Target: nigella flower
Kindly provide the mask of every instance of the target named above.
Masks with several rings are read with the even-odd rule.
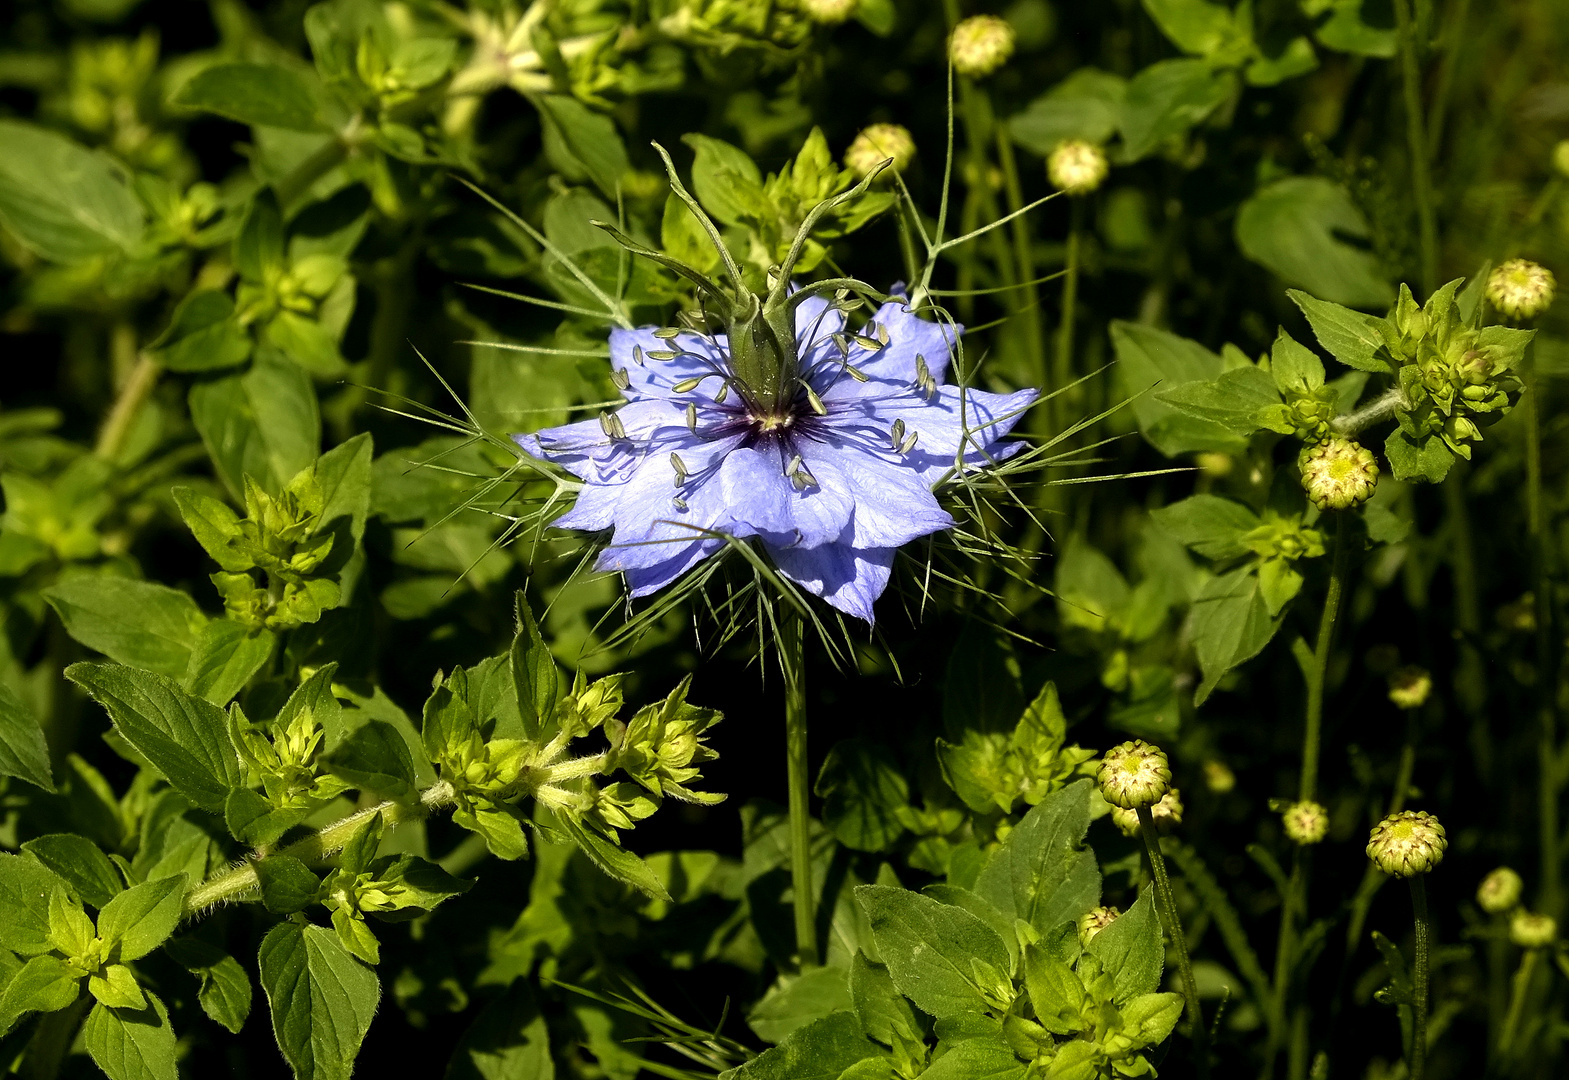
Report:
[[[1003,440],[1038,393],[993,394],[944,383],[959,328],[920,319],[899,295],[884,304],[858,333],[848,332],[841,307],[817,295],[793,296],[795,341],[733,350],[728,336],[649,329],[611,331],[610,347],[614,376],[628,403],[600,418],[515,437],[527,454],[557,463],[583,481],[574,508],[554,522],[564,529],[615,531],[596,568],[623,573],[634,597],[656,592],[726,545],[727,538],[756,538],[782,575],[845,613],[873,622],[873,604],[887,586],[898,547],[956,524],[933,490],[950,476],[1000,460],[1023,444]]]

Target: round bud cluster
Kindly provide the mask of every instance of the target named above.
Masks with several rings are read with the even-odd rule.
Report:
[[[1552,156],[1552,166],[1561,176],[1569,178],[1569,140],[1562,140],[1555,145]]]
[[[1172,788],[1148,809],[1158,832],[1164,836],[1182,825],[1184,807],[1178,789]],[[1141,826],[1137,810],[1114,807],[1111,813],[1112,821],[1125,836],[1132,837],[1138,835]]]
[[[1425,704],[1430,697],[1433,686],[1431,674],[1425,669],[1415,666],[1405,666],[1390,674],[1388,697],[1395,706],[1403,710],[1414,710]]]
[[[1127,810],[1154,806],[1170,791],[1171,773],[1167,757],[1163,751],[1141,740],[1132,740],[1109,750],[1103,758],[1097,773],[1097,780],[1101,794],[1112,806]]]
[[[1373,494],[1379,473],[1379,469],[1372,451],[1347,438],[1337,436],[1305,449],[1299,461],[1302,485],[1310,500],[1321,510],[1335,510],[1346,509],[1364,502]]]
[[[1484,912],[1491,914],[1500,914],[1511,911],[1518,906],[1523,889],[1523,883],[1519,873],[1508,867],[1499,867],[1485,876],[1477,890],[1477,902]]]
[[[1556,286],[1554,275],[1543,266],[1525,259],[1513,259],[1503,263],[1493,270],[1486,285],[1486,299],[1506,317],[1518,319],[1531,319],[1544,312],[1552,303]]]
[[[853,15],[858,4],[858,0],[800,0],[801,7],[810,19],[817,23],[825,25],[835,25],[843,23]]]
[[[1425,812],[1403,811],[1388,816],[1372,829],[1365,853],[1378,869],[1392,876],[1406,878],[1429,872],[1440,863],[1447,847],[1446,832],[1435,816]]]
[[[1052,151],[1047,160],[1048,177],[1053,186],[1069,195],[1085,194],[1098,188],[1108,174],[1108,162],[1103,150],[1091,142],[1076,139],[1063,142]]]
[[[1308,799],[1290,804],[1282,813],[1283,826],[1288,839],[1300,846],[1316,844],[1322,841],[1327,833],[1329,822],[1328,810],[1321,804]]]
[[[1204,763],[1203,769],[1206,785],[1210,791],[1219,794],[1224,794],[1233,790],[1236,785],[1236,777],[1234,771],[1223,762],[1216,759],[1210,759]]]
[[[967,18],[958,23],[951,35],[949,46],[950,58],[956,71],[962,75],[974,77],[987,76],[1003,65],[1012,56],[1015,45],[1015,32],[1012,26],[1000,17],[982,14]]]
[[[1533,914],[1523,909],[1518,909],[1510,920],[1509,936],[1512,943],[1523,949],[1534,949],[1545,948],[1553,944],[1556,939],[1556,920],[1546,915]]]
[[[1116,906],[1101,906],[1092,909],[1077,920],[1077,932],[1082,946],[1087,947],[1093,938],[1112,923],[1121,913]]]
[[[864,128],[851,143],[844,155],[845,165],[858,177],[864,177],[873,172],[882,162],[892,159],[891,170],[902,171],[908,166],[917,151],[912,136],[907,128],[894,123],[877,123]]]

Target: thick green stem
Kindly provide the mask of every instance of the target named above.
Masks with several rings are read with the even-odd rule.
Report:
[[[1074,379],[1074,337],[1081,243],[1084,215],[1084,198],[1075,196],[1070,202],[1070,225],[1066,245],[1066,258],[1063,280],[1062,309],[1055,344],[1055,354],[1050,389],[1054,392],[1052,413],[1053,435],[1060,435],[1070,424],[1068,395],[1063,391]]]
[[[1536,377],[1533,350],[1529,345],[1523,370],[1526,388],[1520,403],[1525,419],[1528,535],[1535,613],[1536,704],[1538,727],[1538,817],[1542,912],[1557,918],[1561,911],[1558,807],[1556,709],[1557,670],[1553,636],[1552,584],[1548,572],[1548,540],[1545,528],[1541,447],[1541,381]]]
[[[424,818],[432,811],[453,803],[454,791],[449,782],[441,781],[422,792],[416,804],[389,800],[350,815],[296,842],[269,854],[288,855],[308,863],[318,861],[342,850],[362,824],[378,812],[387,826]],[[220,903],[242,897],[259,886],[254,860],[248,860],[240,866],[213,876],[191,890],[185,898],[184,917],[191,918]]]
[[[1424,875],[1418,874],[1409,878],[1415,923],[1415,948],[1413,972],[1413,1022],[1411,1046],[1408,1060],[1410,1080],[1423,1080],[1426,1057],[1431,926],[1428,909]]]
[[[1010,222],[1013,245],[1012,265],[1016,275],[1015,307],[1024,323],[1026,348],[1032,385],[1045,387],[1047,377],[1045,345],[1040,316],[1038,287],[1035,283],[1035,264],[1027,216],[1021,215]],[[999,123],[995,127],[998,161],[1003,178],[1009,213],[1017,212],[1025,205],[1016,160],[1007,126]]]
[[[1515,1044],[1534,972],[1540,950],[1530,949],[1524,952],[1513,980],[1509,1008],[1497,1046],[1498,1055],[1505,1060],[1515,1056]]]
[[[1304,850],[1298,846],[1294,851],[1292,869],[1282,901],[1273,982],[1273,994],[1268,1017],[1269,1035],[1262,1077],[1272,1076],[1275,1064],[1286,1037],[1286,1024],[1292,967],[1297,945],[1297,924],[1298,908],[1305,894],[1306,871]]]
[[[1181,925],[1153,817],[1148,806],[1137,809],[1141,834],[1151,869],[1160,917],[1176,953],[1187,1013],[1192,1032],[1195,1071],[1201,1080],[1208,1076],[1207,1030],[1205,1026],[1184,932]]]
[[[1411,164],[1412,192],[1418,218],[1420,261],[1420,281],[1425,298],[1437,288],[1437,241],[1421,84],[1421,79],[1416,50],[1415,27],[1409,0],[1393,0],[1393,4],[1400,49],[1408,151]]]
[[[781,642],[781,667],[785,681],[788,799],[792,887],[798,962],[803,969],[817,964],[813,877],[811,859],[810,780],[808,754],[808,733],[805,688],[805,631],[802,616],[792,613],[785,617]]]
[[[347,130],[326,142],[273,186],[274,193],[281,207],[287,207],[306,194],[315,183],[345,161],[353,148],[353,137],[358,128],[358,120],[352,122]]]
[[[139,412],[156,385],[163,368],[161,364],[146,353],[141,353],[131,368],[103,424],[95,448],[95,455],[106,460],[114,460],[123,450]]]
[[[1348,545],[1345,541],[1345,515],[1337,512],[1332,542],[1331,570],[1314,651],[1312,668],[1307,674],[1307,695],[1298,799],[1306,801],[1316,798],[1326,675],[1336,622],[1343,597]]]

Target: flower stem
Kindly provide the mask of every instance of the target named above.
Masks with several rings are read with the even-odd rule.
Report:
[[[1500,1058],[1506,1060],[1513,1056],[1515,1040],[1517,1036],[1539,951],[1535,949],[1529,949],[1524,952],[1513,980],[1509,1007],[1498,1042],[1497,1050]]]
[[[1160,918],[1176,952],[1188,1017],[1191,1026],[1196,1074],[1203,1080],[1208,1076],[1207,1030],[1205,1026],[1186,941],[1179,918],[1157,832],[1150,809],[1146,806],[1137,810],[1140,826],[1139,830],[1150,863]]]
[[[145,353],[141,353],[126,378],[104,422],[95,446],[95,455],[108,461],[116,458],[124,448],[138,414],[155,387],[163,369],[162,364]]]
[[[1416,52],[1416,31],[1409,0],[1392,0],[1400,49],[1407,136],[1407,148],[1411,163],[1412,192],[1418,218],[1420,262],[1420,280],[1424,298],[1437,288],[1437,242],[1426,134],[1426,124],[1422,102],[1421,79]]]
[[[1012,268],[1015,272],[1017,291],[1012,297],[1015,309],[1024,321],[1026,351],[1030,368],[1032,385],[1045,386],[1047,374],[1045,345],[1040,320],[1038,287],[1035,283],[1035,266],[1027,217],[1022,215],[1011,221],[1013,248]],[[1010,213],[1018,212],[1025,204],[1015,156],[1006,124],[998,123],[995,127],[998,160]]]
[[[274,193],[280,206],[286,208],[305,195],[316,182],[346,160],[353,148],[360,121],[356,117],[346,129],[321,146],[273,186]]]
[[[1334,631],[1343,596],[1348,546],[1345,541],[1345,515],[1337,512],[1332,542],[1330,577],[1321,616],[1311,669],[1307,673],[1307,692],[1299,792],[1299,800],[1315,800],[1318,776],[1325,681]]]
[[[417,804],[389,800],[347,816],[298,841],[271,854],[292,856],[306,862],[318,861],[341,850],[365,820],[378,813],[382,814],[384,823],[390,826],[425,817],[433,810],[452,804],[455,792],[449,782],[441,781],[422,792]],[[259,886],[254,860],[248,860],[239,867],[214,875],[191,890],[185,898],[184,915],[189,919],[224,901],[239,898]]]
[[[1528,535],[1535,613],[1536,704],[1539,734],[1538,763],[1539,770],[1538,803],[1539,852],[1541,867],[1541,911],[1555,918],[1560,914],[1558,787],[1556,775],[1557,748],[1556,697],[1557,677],[1553,639],[1552,583],[1549,579],[1543,493],[1540,420],[1541,414],[1541,382],[1536,376],[1533,346],[1528,345],[1522,370],[1526,387],[1519,406],[1525,414]]]
[[[1422,1080],[1426,1055],[1431,928],[1425,886],[1425,875],[1417,874],[1409,879],[1415,922],[1415,955],[1413,971],[1413,1024],[1411,1046],[1408,1059],[1410,1080]]]
[[[1073,352],[1081,244],[1084,216],[1084,197],[1075,197],[1070,200],[1070,227],[1067,237],[1061,313],[1055,345],[1054,364],[1050,386],[1058,395],[1051,400],[1055,403],[1052,416],[1053,435],[1061,434],[1070,424],[1068,417],[1069,403],[1061,391],[1074,381]]]
[[[791,613],[784,620],[780,657],[786,692],[786,720],[788,799],[792,887],[798,962],[803,969],[817,964],[814,902],[810,842],[811,820],[809,810],[810,783],[808,755],[808,734],[805,692],[805,623],[800,615]]]

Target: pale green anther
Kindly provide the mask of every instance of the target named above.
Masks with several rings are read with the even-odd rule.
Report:
[[[689,403],[686,408],[686,424],[695,435],[697,423],[697,413],[695,404]]]
[[[630,385],[630,377],[625,369],[612,369],[611,377],[614,384],[619,390],[626,391]]]
[[[678,453],[672,452],[670,456],[670,460],[676,475],[676,485],[679,486],[685,483],[688,473],[686,466]]]
[[[676,351],[668,350],[646,352],[647,359],[664,362],[673,360],[680,354]]]
[[[715,404],[723,404],[728,396],[730,385],[728,381],[724,381],[721,385],[719,390],[715,396]]]
[[[680,511],[684,512],[688,509],[688,505],[685,500],[678,496],[672,498],[673,505]]]
[[[876,324],[876,330],[875,337],[883,346],[887,346],[891,340],[890,334],[886,326],[882,324]]]
[[[600,415],[600,423],[603,431],[610,439],[624,439],[626,434],[623,422],[616,414],[603,411]]]
[[[917,384],[924,388],[931,379],[929,367],[923,355],[917,353],[916,362],[916,380]]]
[[[901,455],[909,453],[915,446],[918,439],[918,432],[911,431],[909,435],[899,447],[898,451]]]
[[[843,368],[852,378],[861,383],[865,383],[869,381],[869,376],[855,367],[847,364]]]
[[[890,444],[896,447],[903,441],[906,425],[902,419],[896,419],[891,426],[890,435]]]
[[[858,346],[867,351],[876,352],[882,348],[884,343],[875,338],[867,336],[863,334],[856,334],[852,338]]]
[[[803,383],[810,406],[817,415],[826,415],[827,411],[826,407],[812,387]]]
[[[641,367],[644,363],[644,356],[643,351],[640,345],[634,345],[632,356],[634,363]]]
[[[668,341],[674,339],[682,332],[679,328],[671,327],[666,327],[654,331],[652,335],[659,339]]]
[[[799,469],[803,462],[803,458],[800,454],[796,454],[787,465],[785,471],[786,475],[794,474]]]
[[[695,389],[701,382],[703,377],[699,376],[683,380],[675,384],[673,388],[674,392],[678,394],[682,394],[687,393]]]

